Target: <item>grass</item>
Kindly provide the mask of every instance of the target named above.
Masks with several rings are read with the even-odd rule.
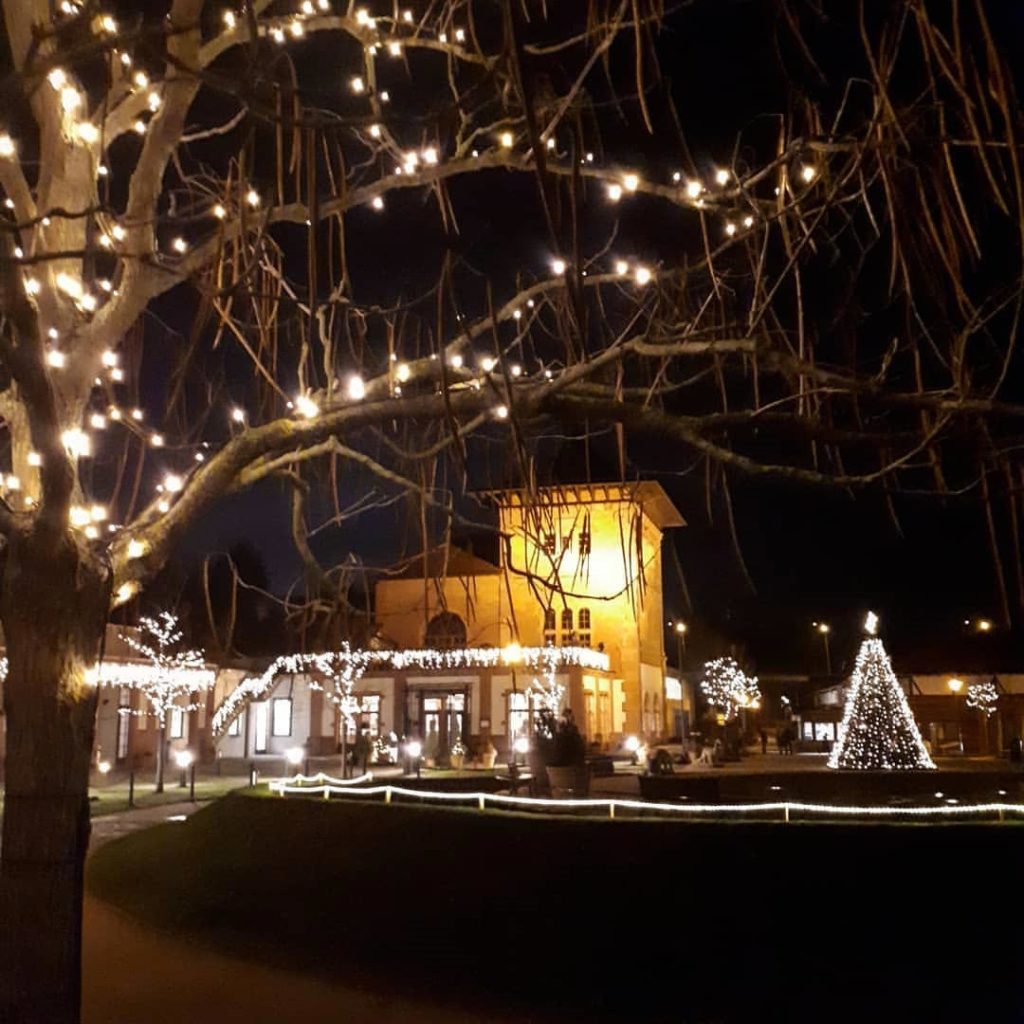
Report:
[[[606,821],[338,801],[261,799],[241,792],[209,805],[184,823],[158,826],[105,845],[89,861],[87,883],[93,893],[144,921],[199,942],[358,985],[474,1007],[519,1008],[533,1020],[844,1020],[869,1007],[876,1020],[1017,1019],[999,1012],[1012,998],[1024,947],[1020,929],[1004,930],[1015,909],[992,893],[1015,891],[1021,851],[1020,830],[968,825],[947,828]]]
[[[144,780],[136,778],[134,800],[136,808],[154,807],[189,801],[189,788],[178,786],[179,772],[175,770],[166,775],[164,793],[155,793],[153,780],[148,777]],[[127,810],[129,789],[128,782],[118,782],[90,788],[91,817],[95,818]],[[238,789],[248,786],[248,777],[233,776],[229,777],[196,777],[195,794],[197,802],[214,800]]]

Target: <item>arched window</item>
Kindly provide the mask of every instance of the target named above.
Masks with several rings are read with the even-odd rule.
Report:
[[[550,607],[544,610],[544,622],[543,626],[544,644],[548,646],[554,646],[556,642],[556,613],[554,609]]]
[[[561,621],[562,643],[565,644],[569,642],[573,633],[573,614],[572,610],[568,608],[563,608],[561,615]]]
[[[425,635],[425,646],[436,649],[448,649],[465,647],[467,642],[467,632],[465,624],[459,616],[449,611],[444,611],[435,616],[428,622]]]
[[[591,613],[589,608],[581,608],[578,613],[578,641],[581,646],[589,647],[591,642]]]

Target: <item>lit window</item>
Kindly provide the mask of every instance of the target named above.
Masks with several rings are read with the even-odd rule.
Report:
[[[292,734],[292,700],[288,698],[278,698],[273,701],[272,732],[273,737],[286,737]]]
[[[591,551],[591,536],[589,530],[584,530],[580,532],[579,539],[579,555],[584,556],[589,555]]]
[[[169,726],[169,738],[174,739],[180,739],[184,738],[184,712],[182,708],[176,706],[171,708],[171,712]]]
[[[230,722],[226,735],[236,737],[241,735],[242,717],[243,717],[241,713]]]
[[[253,724],[254,726],[254,753],[265,753],[267,749],[267,706],[266,702],[259,702],[253,706],[255,711]]]
[[[549,554],[554,555],[556,548],[556,537],[554,532],[549,532],[545,531],[543,535],[543,546],[545,551]]]
[[[573,632],[573,613],[571,609],[565,607],[561,614],[561,622],[562,640],[565,642],[570,639]]]
[[[543,627],[544,637],[544,644],[548,646],[554,646],[556,642],[556,614],[554,608],[547,608],[544,612],[544,623]]]
[[[578,619],[579,635],[578,639],[581,646],[589,646],[591,638],[591,613],[589,608],[582,608],[578,614]]]

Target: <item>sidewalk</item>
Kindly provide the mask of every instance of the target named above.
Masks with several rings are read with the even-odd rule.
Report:
[[[132,1022],[151,1024],[222,1024],[241,1020],[248,1024],[280,1024],[292,1021],[304,1024],[400,1024],[484,1024],[488,1021],[510,1024],[511,1019],[495,1012],[483,1017],[448,1007],[438,1008],[331,984],[311,977],[229,957],[143,927],[107,905],[87,897],[84,908],[83,997],[83,1024],[118,1024]]]

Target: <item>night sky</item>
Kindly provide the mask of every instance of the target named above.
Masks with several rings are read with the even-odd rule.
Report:
[[[832,624],[833,667],[851,663],[864,610],[878,610],[899,668],[1022,667],[1015,662],[1021,634],[999,629],[981,639],[962,620],[999,616],[998,597],[981,505],[972,493],[956,498],[896,497],[896,523],[880,490],[855,494],[730,477],[735,537],[719,490],[708,507],[704,469],[687,451],[651,453],[635,444],[630,446],[627,475],[660,479],[690,525],[670,535],[665,554],[666,618],[683,617],[691,624],[694,658],[705,647],[735,642],[760,670],[822,671],[821,643],[810,622],[821,618]],[[669,23],[660,41],[664,95],[672,95],[694,164],[705,168],[730,163],[739,132],[751,163],[774,138],[774,113],[787,109],[787,76],[807,75],[768,2],[700,2]],[[548,257],[533,181],[525,176],[511,187],[502,181],[503,203],[491,204],[485,182],[459,182],[452,187],[461,213],[459,236],[444,238],[422,196],[406,195],[390,200],[386,231],[370,216],[349,218],[354,292],[363,302],[387,298],[399,263],[410,290],[433,281],[441,254],[453,251],[464,265],[466,308],[479,312],[485,278],[493,279],[497,298],[506,298],[518,267],[539,268]],[[271,483],[250,494],[229,500],[194,531],[183,551],[185,565],[195,565],[204,554],[247,541],[260,550],[272,591],[283,593],[299,571],[289,540],[286,492]],[[327,565],[353,552],[371,566],[385,566],[418,545],[408,511],[400,503],[316,536],[314,546]],[[589,210],[585,222],[594,245],[617,229],[617,252],[671,253],[684,223],[677,213],[639,203],[628,207]],[[664,176],[680,164],[681,141],[662,104],[651,104],[661,114],[653,136],[647,134],[627,104],[628,122],[604,133],[609,146],[626,147],[649,174]],[[811,86],[826,92],[840,88],[860,57],[850,21],[809,19],[805,27],[815,40],[827,80]],[[534,447],[556,481],[584,478],[583,446],[554,431]],[[503,446],[497,442],[478,450],[471,461],[469,491],[511,480]],[[1008,3],[995,13],[1001,38],[1014,51],[1010,64],[1021,67],[1024,11]],[[592,479],[615,478],[618,463],[610,434],[593,440],[589,454]],[[336,80],[336,64],[312,47],[303,69],[312,95]],[[158,304],[153,315],[163,327],[187,336],[186,303],[176,294]],[[494,537],[461,526],[453,536],[494,557]],[[494,518],[473,499],[463,498],[459,511],[484,526]],[[358,470],[345,469],[346,491],[381,485]],[[149,370],[167,356],[151,353]]]

